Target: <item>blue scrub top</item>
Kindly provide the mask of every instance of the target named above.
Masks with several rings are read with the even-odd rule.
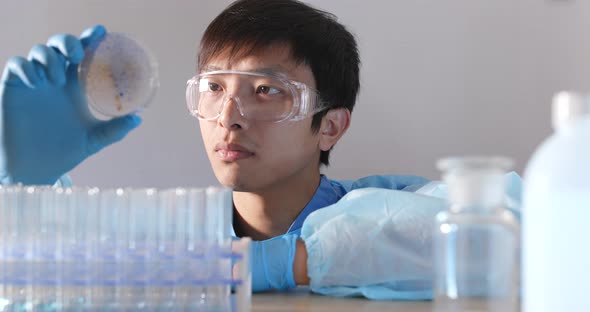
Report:
[[[296,218],[288,229],[287,234],[295,234],[300,236],[303,223],[309,214],[317,210],[331,205],[336,203],[346,194],[350,191],[355,189],[371,187],[411,191],[415,190],[429,182],[429,180],[418,176],[388,175],[379,175],[369,176],[356,180],[337,181],[328,179],[325,175],[321,175],[320,183],[313,197]],[[232,226],[232,236],[236,237],[235,230]]]

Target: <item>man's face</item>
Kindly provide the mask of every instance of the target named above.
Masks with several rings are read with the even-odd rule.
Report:
[[[210,121],[200,120],[200,127],[205,147],[214,172],[221,184],[237,191],[246,191],[251,192],[262,191],[293,179],[316,175],[319,168],[319,135],[313,133],[311,129],[312,116],[298,121],[285,121],[277,123],[251,120],[241,116],[235,102],[230,100],[226,102],[219,119]],[[228,64],[226,54],[212,58],[206,67],[216,68],[224,70],[253,71],[263,68],[278,68],[292,80],[302,82],[315,89],[314,75],[308,65],[297,64],[292,58],[287,45],[273,45],[261,51],[236,60]]]

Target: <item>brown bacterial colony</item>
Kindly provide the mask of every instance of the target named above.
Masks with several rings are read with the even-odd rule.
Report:
[[[101,63],[97,63],[92,66],[86,82],[88,89],[101,90],[116,90],[115,79],[111,66],[109,64]],[[117,93],[114,100],[117,111],[123,111],[123,105],[119,96]],[[104,100],[102,97],[94,100]],[[102,105],[105,103],[95,103],[98,105]]]
[[[95,104],[100,106],[107,105],[111,103],[101,103],[108,100],[109,97],[114,97],[113,101],[117,112],[122,112],[126,106],[132,101],[132,93],[140,87],[141,79],[137,75],[141,73],[141,67],[137,64],[133,62],[124,62],[124,64],[109,64],[97,61],[91,67],[86,83],[88,88],[99,94],[94,94],[96,103]],[[107,94],[110,91],[112,95]]]

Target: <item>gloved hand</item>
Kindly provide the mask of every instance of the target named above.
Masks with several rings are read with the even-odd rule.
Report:
[[[295,255],[297,234],[287,234],[262,241],[253,241],[251,249],[252,251],[251,257],[252,277],[252,291],[257,292],[273,289],[277,289],[282,290],[296,287],[293,271],[293,264]]]
[[[13,57],[6,63],[0,86],[0,183],[7,184],[20,182],[26,184],[51,184],[85,159],[108,145],[120,140],[131,130],[138,126],[142,120],[137,116],[129,115],[105,121],[100,121],[93,117],[88,108],[87,101],[78,81],[78,65],[84,57],[84,49],[91,44],[99,41],[106,33],[105,27],[97,26],[84,31],[79,39],[70,35],[58,35],[51,37],[46,45],[37,45],[32,48],[27,59],[20,57]]]
[[[301,237],[305,243],[308,255],[307,270],[312,291],[323,294],[335,296],[363,296],[373,299],[419,300],[432,298],[432,284],[434,273],[432,257],[432,237],[435,215],[446,208],[446,201],[442,199],[403,191],[372,188],[366,188],[351,191],[335,204],[316,211],[309,215],[302,227]]]

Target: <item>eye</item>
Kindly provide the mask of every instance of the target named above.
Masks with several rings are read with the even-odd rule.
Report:
[[[256,93],[259,94],[270,95],[279,94],[282,92],[278,89],[273,87],[267,86],[260,86],[256,88]]]
[[[216,92],[218,91],[222,91],[222,89],[220,85],[216,83],[212,82],[209,82],[208,85],[208,91]]]
[[[208,93],[213,93],[222,92],[223,90],[222,86],[211,79],[209,78],[201,78],[198,83],[199,91],[201,93],[210,92]]]

